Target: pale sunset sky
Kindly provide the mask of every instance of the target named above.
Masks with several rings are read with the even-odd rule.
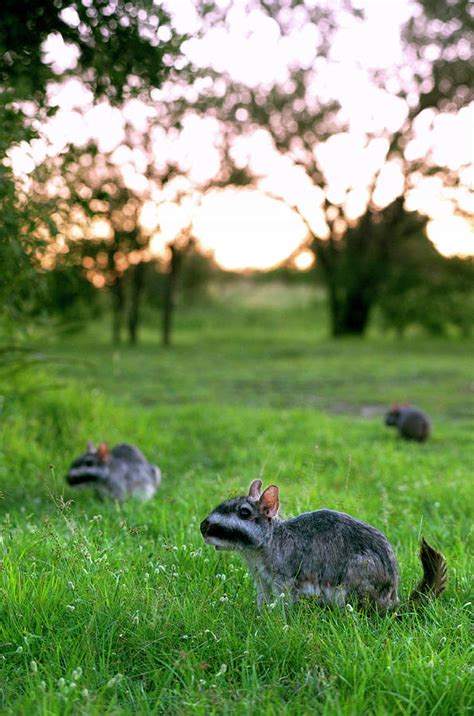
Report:
[[[289,204],[298,205],[316,232],[324,236],[325,225],[321,207],[322,194],[299,168],[273,150],[267,133],[261,130],[235,144],[235,155],[249,158],[250,165],[262,178],[258,190],[215,190],[197,201],[196,193],[179,207],[174,202],[176,186],[148,193],[142,220],[152,236],[152,246],[157,250],[182,227],[192,222],[195,235],[223,267],[233,269],[273,267],[293,253],[305,238],[306,228],[297,214],[265,193],[283,197]],[[345,205],[347,215],[357,217],[364,209],[369,179],[384,163],[387,142],[380,138],[367,146],[365,132],[397,131],[406,116],[406,104],[392,93],[375,88],[366,76],[368,68],[388,68],[403,62],[399,28],[411,13],[410,0],[357,0],[367,17],[362,24],[344,14],[331,51],[331,61],[319,75],[315,92],[338,99],[349,130],[334,136],[315,150],[328,182],[330,200],[340,202],[351,186]],[[233,0],[227,15],[228,28],[212,28],[202,40],[190,40],[183,49],[197,65],[210,66],[252,86],[285,78],[289,63],[311,66],[318,42],[318,29],[313,25],[303,24],[283,39],[275,22],[257,9],[249,11],[247,1]],[[24,145],[10,152],[16,173],[28,173],[45,155],[60,152],[70,141],[81,146],[94,138],[102,151],[114,151],[128,185],[145,195],[147,189],[143,171],[144,158],[138,149],[132,157],[120,149],[125,119],[145,133],[155,108],[133,101],[122,112],[103,103],[93,106],[89,92],[75,79],[50,88],[50,97],[60,109],[42,130],[43,138],[30,147]],[[419,117],[417,138],[407,149],[413,158],[431,151],[437,162],[462,173],[464,188],[457,197],[465,213],[474,213],[472,190],[474,186],[474,106],[453,115],[438,116],[431,127],[431,114]],[[177,187],[195,187],[211,178],[218,168],[219,157],[215,144],[219,129],[214,118],[185,117],[181,137],[172,139],[153,129],[153,145],[156,157],[168,156],[187,168],[189,180]],[[428,235],[443,254],[474,255],[474,233],[468,222],[454,215],[450,197],[437,178],[422,180],[408,198],[408,208],[425,211],[431,218]],[[191,0],[169,0],[168,4],[178,32],[195,33],[200,23]],[[75,66],[76,50],[63,44],[58,37],[50,36],[45,44],[45,56],[58,70]],[[377,202],[383,205],[399,194],[402,178],[397,164],[385,165],[381,171]],[[166,87],[153,95],[156,102],[166,100]],[[308,256],[303,254],[298,261],[301,268],[308,266]]]

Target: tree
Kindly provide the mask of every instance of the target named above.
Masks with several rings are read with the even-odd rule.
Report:
[[[152,88],[159,87],[165,78],[173,76],[174,71],[186,69],[186,59],[181,53],[181,44],[185,38],[174,30],[171,19],[162,2],[141,0],[131,3],[120,0],[112,5],[107,2],[77,3],[72,0],[4,0],[0,17],[0,185],[0,210],[2,217],[0,228],[0,258],[2,262],[2,276],[0,284],[0,298],[4,313],[18,319],[25,304],[27,289],[31,295],[40,278],[35,272],[35,251],[38,246],[38,224],[50,222],[48,209],[23,200],[12,170],[8,153],[13,145],[29,141],[37,135],[38,128],[55,111],[48,103],[47,90],[50,82],[74,75],[80,78],[96,98],[106,98],[112,103],[120,103],[131,97],[147,95]],[[67,49],[70,61],[67,68],[58,68],[48,58],[44,42],[53,41]],[[19,283],[19,273],[25,280]]]
[[[431,153],[412,157],[406,148],[417,135],[417,118],[430,107],[433,113],[455,111],[466,106],[473,98],[472,76],[465,44],[472,34],[472,5],[465,0],[454,0],[449,3],[420,0],[416,17],[408,23],[404,34],[406,52],[414,68],[407,79],[400,67],[384,72],[371,72],[372,79],[387,95],[394,94],[405,104],[406,117],[395,130],[385,126],[365,133],[365,150],[367,158],[372,151],[380,155],[367,178],[365,207],[355,217],[348,209],[348,201],[355,188],[349,180],[342,195],[335,198],[320,150],[326,140],[338,133],[347,136],[336,99],[317,91],[319,76],[329,64],[331,40],[343,13],[352,13],[345,2],[330,9],[325,5],[298,3],[291,6],[281,0],[270,3],[262,3],[262,9],[277,23],[282,38],[299,22],[317,29],[320,41],[313,61],[303,66],[288,66],[286,78],[266,85],[250,86],[226,76],[227,89],[223,97],[214,95],[208,85],[193,106],[195,110],[214,114],[236,138],[249,137],[258,130],[270,137],[275,150],[291,160],[292,170],[301,169],[315,190],[317,204],[310,208],[281,194],[302,216],[308,228],[309,243],[321,268],[328,292],[333,335],[363,334],[388,277],[393,253],[390,246],[410,231],[416,236],[427,221],[407,210],[405,200],[422,176],[438,175],[448,187],[455,188],[459,183],[459,174],[437,163]],[[404,180],[401,193],[386,206],[380,204],[378,196],[384,168],[397,165]],[[315,229],[314,215],[323,214],[325,233]],[[386,88],[389,79],[397,79],[398,91],[389,93]],[[434,62],[426,62],[434,51],[437,58]],[[263,176],[254,170],[255,182]],[[361,14],[352,12],[356,22]],[[211,69],[208,76],[218,79]],[[433,68],[434,79],[429,78]],[[250,156],[248,166],[252,172]]]

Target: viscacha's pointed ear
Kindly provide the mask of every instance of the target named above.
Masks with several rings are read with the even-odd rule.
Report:
[[[254,499],[259,499],[260,497],[261,492],[262,482],[261,480],[254,480],[251,484],[249,489],[248,496]]]
[[[87,452],[91,453],[95,453],[96,452],[96,448],[94,442],[92,441],[88,441],[87,446]]]
[[[260,498],[259,503],[259,507],[260,511],[268,517],[271,518],[275,517],[277,515],[279,508],[279,492],[278,487],[274,485],[270,485],[263,493]]]
[[[98,448],[97,453],[100,461],[102,462],[106,462],[110,456],[110,451],[107,443],[105,442],[101,442]]]

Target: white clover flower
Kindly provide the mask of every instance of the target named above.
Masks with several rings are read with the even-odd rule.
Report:
[[[33,673],[37,673],[38,672],[38,668],[37,664],[35,660],[32,660],[30,663],[30,668]]]
[[[46,682],[42,680],[39,685],[41,690],[44,691],[46,690]]]
[[[72,581],[68,581],[67,584],[68,588],[72,591],[76,590],[75,589],[75,586],[73,582]]]
[[[112,688],[116,686],[123,677],[122,673],[117,673],[116,675],[109,680],[107,684],[107,688]]]
[[[224,595],[220,597],[219,601],[223,603],[228,602],[228,596],[226,595]]]
[[[83,688],[81,692],[82,696],[87,699],[89,696],[89,692],[87,688]]]
[[[58,686],[60,689],[64,688],[64,687],[66,683],[64,678],[62,676],[58,681]]]
[[[150,576],[151,575],[147,572],[145,572],[144,576],[144,580],[147,581],[149,580]]]
[[[73,605],[67,604],[69,605],[65,605],[65,608],[71,611],[74,611],[75,610],[75,606]]]
[[[82,675],[82,668],[80,667],[78,667],[72,671],[72,679],[75,681],[79,680]]]

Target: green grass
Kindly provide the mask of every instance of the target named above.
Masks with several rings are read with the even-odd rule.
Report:
[[[333,342],[325,339],[321,310],[296,292],[294,301],[234,296],[218,310],[190,310],[179,316],[175,349],[163,352],[150,326],[138,350],[108,348],[103,325],[44,347],[51,360],[36,375],[23,373],[15,388],[4,386],[0,463],[0,713],[24,714],[394,714],[466,714],[472,706],[469,666],[469,581],[468,544],[472,502],[473,426],[472,343],[418,338],[404,342],[378,338]],[[278,607],[257,613],[253,585],[237,555],[216,552],[201,542],[198,523],[215,504],[246,489],[254,477],[279,484],[286,516],[323,506],[344,510],[383,529],[395,547],[401,567],[402,596],[406,596],[420,575],[416,548],[421,532],[447,555],[450,582],[443,598],[401,619],[320,609],[309,602],[293,607],[287,617]],[[163,469],[163,488],[148,504],[99,502],[87,492],[73,493],[62,480],[69,463],[90,438],[136,442]],[[433,440],[422,446],[402,442],[381,424],[383,406],[396,399],[414,401],[433,414]]]

